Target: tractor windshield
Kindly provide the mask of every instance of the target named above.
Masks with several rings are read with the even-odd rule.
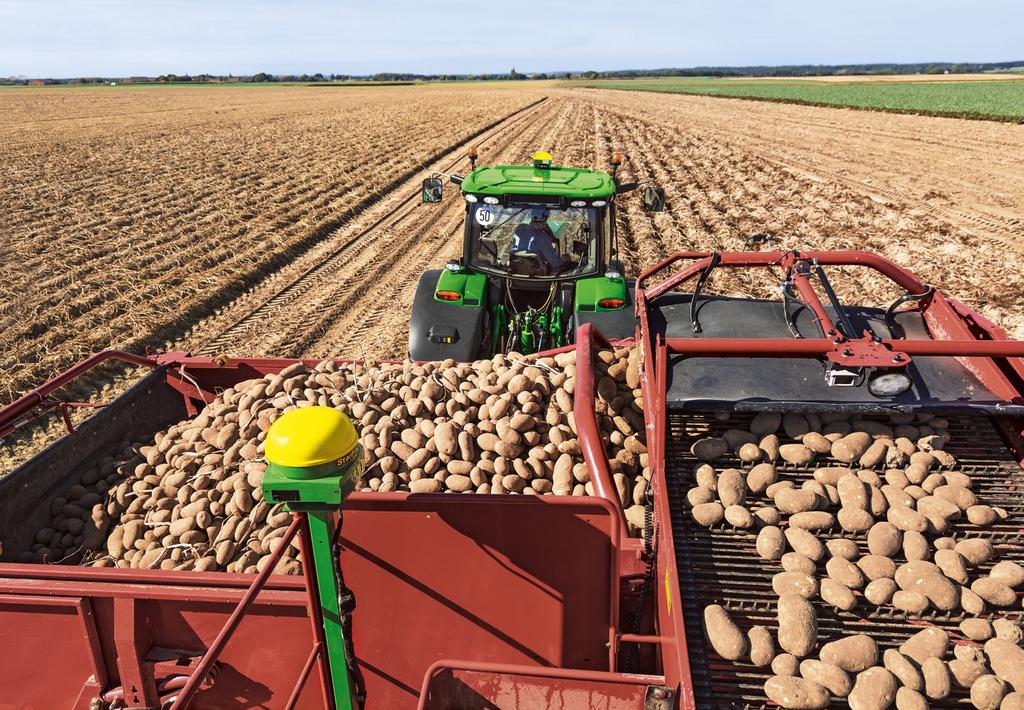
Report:
[[[598,259],[597,248],[598,240],[597,209],[590,207],[551,208],[528,205],[493,205],[476,203],[470,206],[469,215],[471,234],[470,264],[478,269],[523,277],[540,277],[575,276],[595,271]]]

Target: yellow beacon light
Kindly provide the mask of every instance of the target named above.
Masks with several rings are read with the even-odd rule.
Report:
[[[548,151],[538,151],[531,156],[534,168],[539,169],[550,169],[552,165],[553,157]]]

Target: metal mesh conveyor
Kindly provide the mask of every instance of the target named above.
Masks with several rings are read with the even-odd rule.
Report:
[[[755,531],[737,531],[724,523],[709,530],[693,523],[685,504],[686,491],[695,485],[691,477],[698,462],[689,452],[694,440],[733,428],[747,429],[752,415],[733,413],[729,421],[718,421],[710,412],[676,412],[668,415],[666,462],[673,531],[694,690],[697,708],[760,708],[769,706],[762,690],[771,669],[722,660],[706,645],[702,628],[703,607],[714,602],[724,605],[741,628],[764,624],[776,636],[776,597],[770,585],[773,575],[783,570],[780,563],[761,560],[754,551]],[[946,449],[958,458],[958,469],[971,476],[980,502],[1007,509],[1008,519],[983,529],[958,520],[950,534],[956,536],[989,537],[997,547],[997,558],[1024,562],[1024,474],[987,417],[949,416],[952,441]],[[817,598],[815,606],[818,613],[819,645],[846,635],[866,632],[879,643],[880,651],[897,646],[925,624],[937,624],[951,633],[955,643],[971,643],[958,634],[958,625],[967,615],[931,610],[920,616],[909,615],[889,607],[875,607],[858,594],[858,606],[848,613],[835,610]],[[777,464],[780,480],[791,479],[798,485],[810,477],[815,467],[797,467],[780,460]],[[955,688],[952,696],[942,701],[932,701],[932,707],[972,707],[965,690]],[[848,537],[857,541],[863,554],[867,554],[866,534],[853,535],[837,528],[819,533],[823,538]],[[748,470],[737,458],[715,461],[716,470],[731,467]],[[998,613],[1022,621],[1020,603]],[[752,509],[771,502],[766,496],[747,496]],[[845,700],[834,700],[832,707],[847,708]],[[819,564],[818,577],[823,579],[825,558]],[[820,456],[818,465],[829,465]]]

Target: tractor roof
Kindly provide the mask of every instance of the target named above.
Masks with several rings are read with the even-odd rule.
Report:
[[[579,168],[563,167],[537,168],[530,166],[484,166],[474,170],[464,180],[460,188],[465,193],[499,196],[508,195],[542,195],[586,199],[606,198],[615,194],[615,185],[611,176],[603,171]]]

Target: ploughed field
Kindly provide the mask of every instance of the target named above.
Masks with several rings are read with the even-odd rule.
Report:
[[[774,248],[864,248],[886,255],[1001,324],[1017,337],[1024,337],[1024,125],[664,94],[556,87],[534,82],[365,88],[240,87],[5,90],[0,115],[0,223],[4,227],[0,305],[0,399],[2,403],[88,354],[109,346],[140,350],[146,345],[242,355],[396,357],[405,355],[408,316],[418,274],[460,253],[462,205],[451,185],[441,205],[416,205],[417,182],[432,169],[466,172],[465,145],[479,141],[482,162],[525,162],[535,149],[551,150],[560,164],[605,167],[613,149],[625,152],[624,180],[653,180],[666,189],[667,210],[654,216],[641,211],[638,195],[627,196],[620,211],[619,241],[626,267],[633,274],[676,250],[742,249],[749,234],[768,231]],[[868,274],[853,272],[832,275],[841,297],[878,306],[899,295]],[[777,284],[756,273],[721,273],[712,276],[707,291],[775,297]],[[316,272],[282,294],[282,290],[314,266]]]

